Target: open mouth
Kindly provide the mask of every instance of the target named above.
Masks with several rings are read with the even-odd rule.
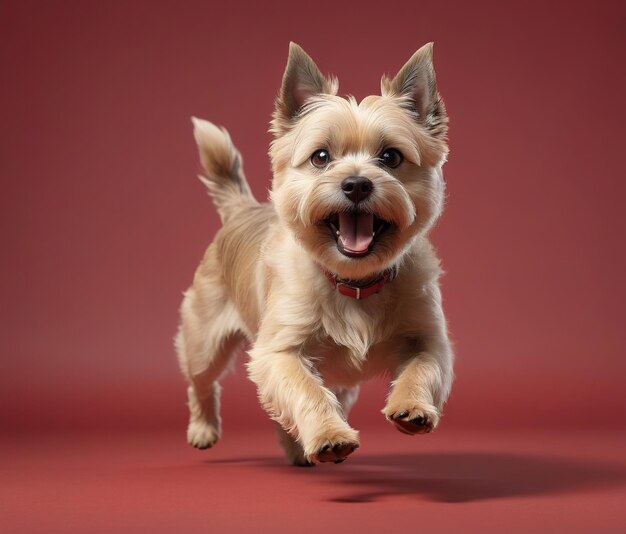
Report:
[[[392,224],[382,219],[371,213],[356,211],[337,213],[333,214],[324,221],[331,231],[336,241],[338,250],[347,257],[361,257],[366,255],[372,251],[378,239]]]

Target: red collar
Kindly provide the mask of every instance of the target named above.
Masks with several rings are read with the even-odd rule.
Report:
[[[351,280],[343,280],[337,277],[337,275],[323,269],[324,274],[337,290],[341,294],[358,300],[366,298],[380,291],[386,283],[391,282],[395,277],[397,273],[397,268],[393,267],[384,271],[376,278],[362,282]]]

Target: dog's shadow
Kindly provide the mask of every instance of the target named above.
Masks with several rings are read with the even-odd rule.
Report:
[[[323,465],[308,469],[288,467],[275,458],[248,460],[255,464],[276,469],[294,469],[298,475],[327,481],[336,486],[348,488],[346,492],[330,499],[334,502],[369,502],[392,496],[414,496],[437,502],[465,502],[521,496],[553,495],[578,491],[588,491],[619,486],[626,483],[626,469],[624,465],[579,459],[568,459],[551,456],[512,454],[506,453],[450,452],[444,453],[405,454],[389,456],[361,456],[350,459],[343,466]]]
[[[625,467],[602,463],[546,456],[524,455],[501,453],[456,453],[430,453],[419,455],[405,455],[386,457],[367,457],[363,459],[364,468],[355,472],[353,478],[344,478],[342,482],[357,490],[334,500],[353,502],[371,501],[384,496],[399,495],[418,495],[430,500],[442,502],[465,502],[508,497],[557,494],[585,489],[589,490],[614,486],[626,483],[626,471]]]

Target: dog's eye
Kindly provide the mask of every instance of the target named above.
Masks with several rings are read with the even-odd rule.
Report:
[[[321,149],[314,152],[311,157],[311,162],[315,167],[319,168],[323,168],[327,166],[330,162],[330,155],[328,151],[324,149]]]
[[[398,167],[402,163],[404,159],[400,151],[394,148],[384,149],[379,158],[382,164],[392,169]]]

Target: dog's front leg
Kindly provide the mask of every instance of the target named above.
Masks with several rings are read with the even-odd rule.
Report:
[[[383,413],[387,419],[393,423],[399,431],[409,434],[419,434],[431,432],[437,427],[442,413],[442,408],[449,394],[453,377],[453,352],[444,328],[438,334],[420,341],[421,349],[403,359],[398,369]]]
[[[257,385],[260,400],[267,411],[285,430],[295,437],[302,447],[305,459],[311,462],[341,462],[359,446],[358,433],[347,424],[337,397],[326,387],[310,361],[296,350],[276,350],[275,346],[258,342],[250,352],[251,359],[248,365],[250,377]]]

